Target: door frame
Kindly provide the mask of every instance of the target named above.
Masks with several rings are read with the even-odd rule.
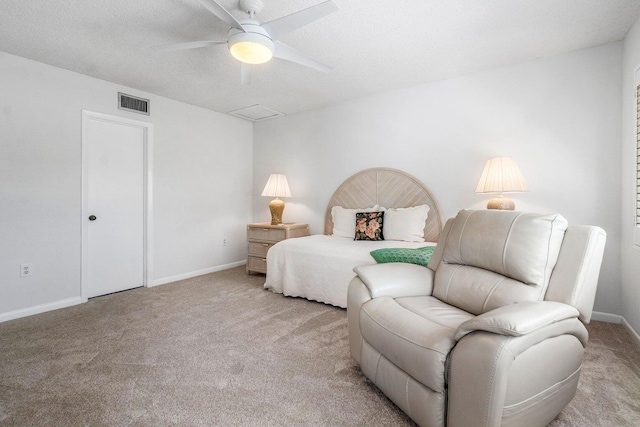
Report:
[[[86,110],[82,110],[82,198],[81,221],[81,302],[87,302],[88,298],[88,223],[87,219],[89,214],[88,207],[88,123],[93,120],[134,127],[143,130],[143,211],[143,286],[148,287],[152,276],[153,262],[152,250],[153,234],[152,222],[153,218],[153,193],[152,189],[153,177],[153,123],[141,121]]]
[[[637,136],[638,126],[638,108],[637,104],[638,100],[637,88],[640,84],[640,64],[634,68],[634,89],[635,93],[633,99],[634,101],[632,106],[634,119],[633,123],[637,126],[634,127],[633,134]],[[640,224],[637,223],[637,211],[638,207],[637,192],[637,182],[634,186],[634,198],[632,206],[637,207],[633,210],[634,216],[633,227],[633,242],[635,250],[640,250]],[[633,169],[635,177],[634,181],[638,180],[637,164],[640,151],[637,147],[637,141],[634,141],[634,161],[634,165]]]

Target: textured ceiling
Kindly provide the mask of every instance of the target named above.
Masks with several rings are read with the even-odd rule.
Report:
[[[250,86],[240,85],[240,67],[224,45],[184,51],[158,51],[155,46],[189,41],[226,39],[227,26],[209,12],[196,0],[1,0],[0,5],[0,50],[13,54],[220,112],[227,112],[256,104],[290,114],[360,97],[569,51],[621,40],[640,13],[640,0],[632,0],[335,0],[341,10],[283,37],[282,41],[317,60],[336,68],[327,74],[277,59],[258,67]],[[264,9],[257,17],[262,23],[319,3],[323,0],[264,0]],[[246,18],[234,0],[219,0],[238,19]]]

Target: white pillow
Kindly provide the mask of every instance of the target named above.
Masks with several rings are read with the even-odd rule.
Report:
[[[353,240],[355,237],[356,213],[361,212],[372,212],[380,210],[380,208],[377,204],[369,208],[361,208],[349,209],[338,206],[333,206],[331,211],[333,224],[333,237],[345,237]]]
[[[427,204],[406,208],[386,208],[383,227],[385,240],[395,240],[411,242],[424,242],[424,232],[425,222],[428,216],[429,208]]]

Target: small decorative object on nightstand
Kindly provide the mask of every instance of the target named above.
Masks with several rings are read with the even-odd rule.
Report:
[[[478,193],[499,193],[499,197],[494,198],[489,201],[487,205],[487,209],[514,210],[515,204],[510,198],[503,197],[503,193],[524,192],[528,191],[525,181],[515,161],[510,157],[499,157],[489,159],[486,163],[475,192]]]
[[[309,228],[308,224],[293,223],[277,225],[273,225],[268,222],[263,223],[255,223],[247,225],[248,254],[247,265],[246,269],[248,273],[252,272],[267,273],[267,267],[266,258],[269,248],[278,242],[286,239],[307,236],[309,235]]]

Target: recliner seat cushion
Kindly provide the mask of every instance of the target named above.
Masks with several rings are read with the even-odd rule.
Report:
[[[456,343],[454,337],[457,327],[463,322],[475,316],[444,303],[430,296],[400,298],[380,297],[369,301],[364,304],[360,313],[360,328],[363,339],[391,362],[421,383],[437,392],[444,393],[445,365],[447,355]]]
[[[478,315],[495,308],[518,302],[542,300],[559,253],[568,223],[562,216],[508,211],[476,211],[462,210],[455,218],[446,239],[441,261],[436,270],[433,295],[439,299],[471,313]]]

